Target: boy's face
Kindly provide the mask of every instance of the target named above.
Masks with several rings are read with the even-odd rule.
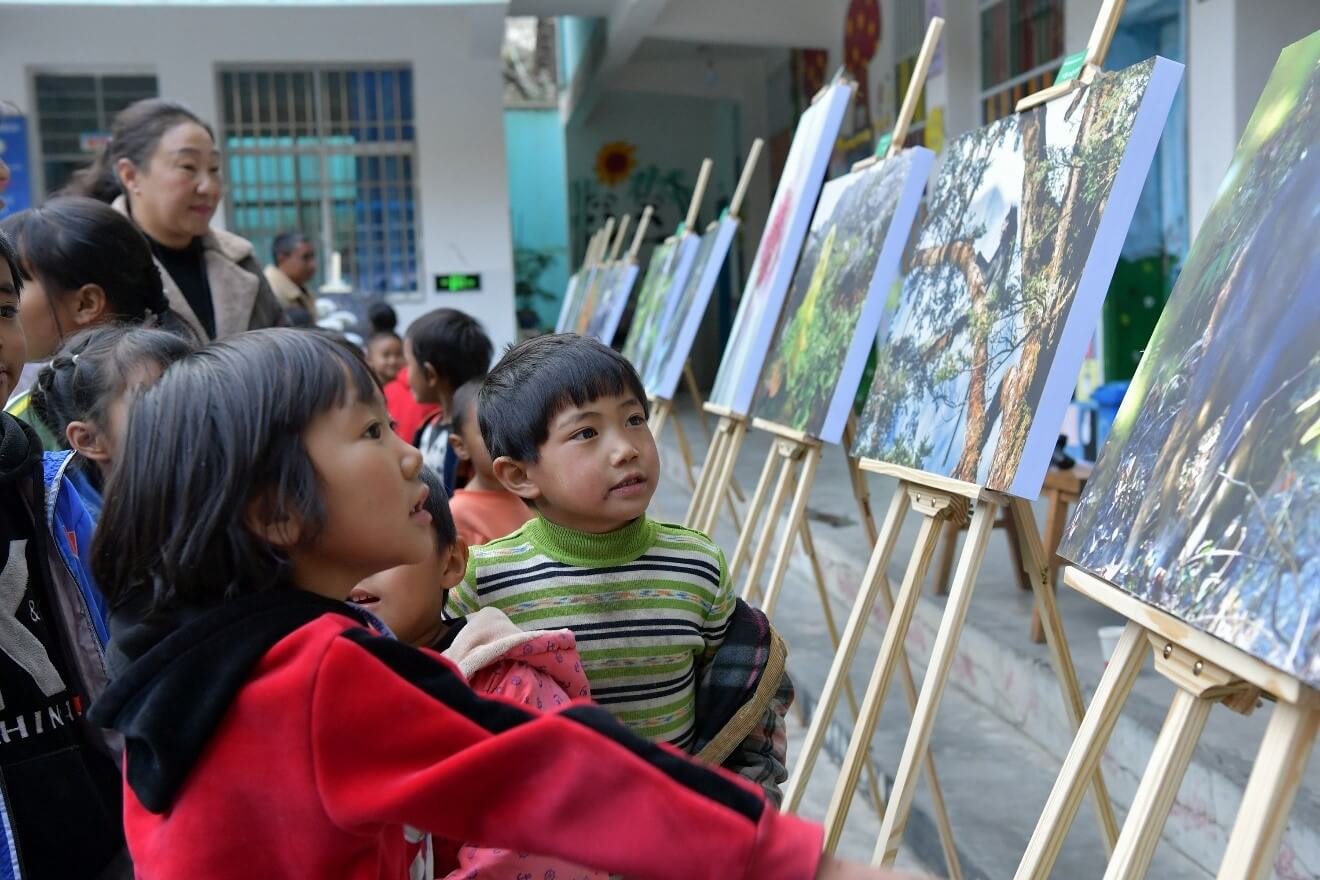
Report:
[[[447,410],[452,398],[453,390],[449,383],[437,374],[435,368],[420,362],[417,358],[410,339],[405,339],[403,346],[405,362],[409,372],[408,376],[409,386],[414,398],[420,403],[438,404]]]
[[[19,307],[18,280],[14,278],[6,261],[0,260],[0,395],[6,400],[18,381],[26,356],[26,342],[18,314]]]
[[[378,337],[368,345],[367,362],[383,384],[389,383],[398,375],[404,364],[403,344],[399,339],[392,337]]]
[[[538,512],[556,524],[581,531],[599,533],[615,530],[644,514],[657,487],[659,470],[658,453],[641,401],[630,393],[601,397],[583,406],[570,406],[551,418],[546,442],[540,448],[537,463],[523,463],[504,456],[494,462],[495,473],[507,489],[534,501]]]
[[[462,431],[450,433],[450,442],[457,456],[462,460],[471,462],[477,474],[489,480],[495,481],[492,460],[482,437],[476,415],[476,402],[474,399],[469,405],[469,412],[465,414]]]
[[[464,575],[466,567],[467,548],[460,537],[454,545],[442,550],[433,541],[431,554],[421,563],[392,568],[365,579],[351,592],[348,600],[365,608],[380,618],[401,641],[420,646],[430,645],[443,629],[442,613],[447,591],[457,585]]]
[[[303,444],[318,477],[325,523],[313,542],[299,542],[300,522],[264,523],[267,540],[288,547],[295,581],[301,588],[343,601],[360,581],[385,569],[423,562],[434,547],[435,539],[430,514],[422,508],[428,491],[419,478],[422,462],[420,453],[392,432],[383,399],[377,390],[372,399],[332,408],[314,418],[303,433]]]

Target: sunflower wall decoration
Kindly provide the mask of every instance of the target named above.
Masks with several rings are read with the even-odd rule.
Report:
[[[603,185],[613,187],[627,180],[637,166],[636,154],[637,146],[621,141],[615,141],[603,145],[597,155],[594,168],[597,179]]]

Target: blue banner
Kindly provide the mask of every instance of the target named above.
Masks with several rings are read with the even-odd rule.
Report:
[[[0,120],[0,160],[8,169],[8,184],[4,183],[5,175],[0,171],[0,219],[32,207],[32,180],[28,157],[27,118],[22,116],[2,116]]]

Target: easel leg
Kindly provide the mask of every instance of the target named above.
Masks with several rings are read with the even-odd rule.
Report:
[[[736,578],[742,562],[746,555],[761,514],[778,457],[773,447],[768,455],[751,502],[746,512],[746,519],[733,555],[728,561],[728,571],[730,579]],[[714,515],[711,519],[713,525]]]
[[[1145,877],[1171,808],[1210,711],[1216,703],[1180,689],[1175,692],[1171,706],[1128,814],[1105,876],[1106,880],[1125,880]]]
[[[680,454],[683,460],[690,489],[696,490],[696,481],[694,472],[692,455],[680,417],[676,413],[673,422]]]
[[[811,565],[819,597],[828,634],[833,648],[837,652],[840,646],[840,637],[829,598],[828,591],[812,537],[809,522],[802,520],[799,531],[803,549]],[[883,816],[885,808],[883,798],[883,791],[872,761],[868,758],[865,769],[874,807],[878,816]],[[850,678],[845,677],[844,685],[852,719],[855,723],[858,716],[858,707],[855,694]]]
[[[669,401],[656,400],[653,404],[649,420],[649,426],[653,435],[658,439],[660,436],[669,413]]]
[[[1051,655],[1051,664],[1061,688],[1064,707],[1074,732],[1080,728],[1085,710],[1085,703],[1058,607],[1054,586],[1049,579],[1052,561],[1045,558],[1030,502],[1014,498],[1007,513],[1020,550],[1022,567],[1035,594],[1035,609],[1040,616],[1043,634]],[[1107,854],[1112,855],[1118,836],[1118,827],[1101,769],[1097,765],[1092,782],[1102,840]]]
[[[1266,880],[1271,875],[1273,861],[1320,727],[1320,710],[1281,703],[1274,710],[1262,742],[1232,830],[1218,876],[1222,880]]]
[[[683,378],[687,389],[697,409],[703,434],[709,439],[711,437],[710,428],[706,413],[703,407],[703,400],[692,368],[690,358],[684,361],[683,372]]]
[[[731,487],[739,501],[745,500],[740,492],[734,479],[734,468],[746,435],[747,425],[745,419],[731,422],[729,435],[717,474],[718,478],[717,488],[726,494]],[[718,514],[718,504],[715,499],[717,495],[707,499],[706,522],[700,530],[709,533],[714,529]],[[736,530],[741,531],[735,512],[733,518]]]
[[[1068,832],[1084,797],[1088,783],[1098,771],[1105,749],[1124,704],[1150,651],[1145,632],[1139,624],[1129,621],[1105,670],[1073,743],[1068,752],[1015,876],[1017,880],[1048,880]]]
[[[771,620],[788,568],[794,543],[794,537],[805,523],[805,513],[821,454],[820,446],[808,447],[803,455],[802,473],[796,487],[789,513],[789,519],[783,539],[779,546],[766,590],[762,610]]]
[[[903,653],[903,646],[919,597],[919,593],[936,546],[943,517],[926,514],[923,519],[915,548],[904,577],[896,605],[886,628],[877,660],[863,699],[860,718],[852,736],[825,820],[825,853],[832,854],[836,850],[858,782],[862,763],[867,756],[887,693],[892,673]],[[885,577],[885,571],[871,571],[871,578]]]
[[[729,437],[722,421],[710,442],[705,460],[698,474],[688,510],[683,523],[690,528],[697,528],[697,523],[704,508],[704,499],[709,490],[710,483],[718,471],[724,447]]]
[[[760,593],[759,581],[780,514],[784,507],[793,479],[793,474],[796,462],[782,454],[777,443],[771,454],[771,458],[780,463],[780,473],[770,502],[765,511],[755,549],[750,561],[747,579],[741,597],[749,603]],[[752,531],[750,524],[743,534],[749,538]],[[740,547],[744,543],[740,540]]]
[[[840,696],[871,613],[876,595],[882,588],[888,591],[887,571],[909,503],[904,485],[900,483],[888,509],[880,535],[882,540],[876,542],[864,577],[846,623],[842,640],[835,654],[819,701],[785,793],[782,809],[786,812],[796,812],[822,746]]]
[[[895,775],[895,782],[873,860],[877,864],[892,864],[897,855],[919,777],[919,765],[927,753],[936,715],[957,648],[959,638],[998,508],[996,504],[981,501],[972,517],[968,537],[936,638],[902,757]]]

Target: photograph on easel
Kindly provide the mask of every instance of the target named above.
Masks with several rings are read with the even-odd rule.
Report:
[[[915,147],[827,183],[822,191],[804,249],[762,374],[752,412],[753,416],[835,444],[839,441],[901,258],[935,154]]]
[[[852,85],[841,81],[828,86],[799,121],[759,245],[710,396],[710,402],[743,415],[749,407],[793,271],[797,263],[842,118],[852,96]]]
[[[1084,569],[1309,684],[1320,687],[1320,369],[1320,213],[1320,37],[1320,32],[1284,50],[1247,126],[1218,195],[1197,236],[1065,536],[1059,553]]]
[[[1117,72],[1099,74],[1090,85],[962,136],[950,144],[899,297],[881,335],[875,376],[853,455],[912,468],[1030,499],[1038,496],[1085,348],[1096,321],[1181,74],[1181,65],[1158,57]]]
[[[635,284],[639,269],[635,262],[625,261],[617,265],[611,270],[593,313],[587,317],[586,326],[580,331],[597,339],[607,346],[612,342]]]
[[[640,376],[646,376],[651,369],[657,345],[668,330],[674,302],[671,292],[685,257],[690,260],[695,244],[689,244],[685,238],[670,238],[655,248],[640,292],[632,324],[622,352],[632,363]]]
[[[641,375],[645,389],[650,396],[661,399],[673,399],[684,367],[739,225],[733,217],[724,217],[701,237],[686,281],[664,325],[655,337],[654,352]]]

